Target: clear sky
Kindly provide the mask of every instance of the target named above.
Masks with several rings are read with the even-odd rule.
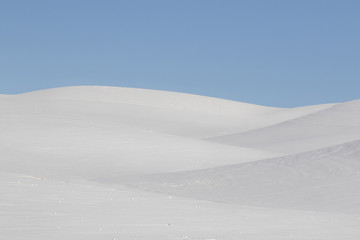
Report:
[[[270,106],[287,107],[334,102],[341,102],[360,98],[360,1],[356,0],[243,0],[52,0],[1,0],[0,8],[0,93],[9,94],[54,87],[81,85],[104,85],[156,89],[192,93]]]

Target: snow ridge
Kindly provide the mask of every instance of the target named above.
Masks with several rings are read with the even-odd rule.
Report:
[[[195,239],[199,240],[220,239],[234,240],[243,239],[266,240],[270,239],[355,240],[360,239],[360,191],[360,100],[341,103],[282,109],[188,94],[153,90],[95,86],[78,86],[43,90],[15,95],[0,95],[0,235],[10,240],[31,239],[41,240],[50,239],[158,239],[162,240]]]

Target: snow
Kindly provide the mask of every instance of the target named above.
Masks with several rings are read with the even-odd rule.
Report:
[[[0,95],[0,236],[10,240],[33,239],[204,239],[325,239],[360,239],[360,210],[358,205],[360,198],[360,101],[282,109],[187,94],[152,90],[111,87],[83,86],[51,89],[16,95]]]
[[[351,101],[345,103],[337,104],[323,110],[309,114],[274,125],[250,131],[214,137],[207,139],[216,142],[226,144],[251,147],[264,150],[275,151],[289,154],[302,152],[331,146],[359,139],[360,131],[360,101]]]
[[[136,186],[146,189],[150,189],[175,195],[188,196],[194,198],[256,206],[276,208],[299,209],[311,211],[322,211],[360,214],[360,193],[359,189],[360,185],[360,140],[348,143],[308,152],[258,161],[201,170],[143,176],[137,178],[130,183]]]

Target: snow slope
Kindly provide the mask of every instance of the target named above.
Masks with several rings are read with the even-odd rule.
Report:
[[[178,173],[143,176],[132,180],[132,184],[138,187],[178,195],[195,197],[201,199],[249,205],[283,208],[300,209],[311,211],[326,211],[355,213],[360,214],[360,167],[360,140],[356,141],[308,152],[276,158],[228,166],[195,171],[190,171]]]
[[[1,169],[35,175],[68,176],[81,176],[90,178],[96,175],[119,175],[139,173],[150,173],[189,170],[263,159],[272,156],[278,156],[278,154],[260,150],[227,146],[198,139],[175,135],[167,132],[169,119],[163,121],[162,116],[175,117],[172,110],[159,112],[149,107],[134,105],[126,105],[102,102],[62,100],[59,96],[42,98],[43,95],[31,93],[31,97],[14,96],[1,103],[0,132],[0,155],[2,159],[0,163]],[[187,127],[189,132],[193,132],[198,123],[191,123],[191,113],[184,112],[188,120],[171,123],[176,132]],[[85,90],[79,87],[79,94]],[[64,96],[69,96],[66,88]]]
[[[359,226],[360,222],[359,217],[352,215],[321,213],[278,209],[257,208],[195,200],[172,196],[139,191],[132,188],[96,184],[92,182],[80,181],[57,181],[16,174],[0,174],[0,190],[7,193],[0,195],[0,229],[1,237],[8,240],[39,239],[97,240],[108,239],[123,239],[198,240],[206,240],[215,239],[230,240],[247,239],[266,240],[277,239],[282,240],[289,239],[336,240],[340,239],[355,240],[360,234]]]
[[[45,112],[62,110],[69,114],[76,115],[95,113],[91,117],[97,119],[105,115],[109,120],[156,131],[189,137],[203,138],[216,136],[229,133],[241,132],[271,125],[324,109],[333,105],[331,104],[303,107],[292,109],[279,109],[220,99],[181,93],[139,89],[112,87],[100,87],[89,86],[85,87],[71,87],[51,89],[32,92],[16,96],[15,101],[22,103],[26,102],[26,109],[30,106],[35,110]]]
[[[339,239],[356,240],[360,238],[359,178],[360,140],[359,128],[360,124],[359,101],[311,106],[289,109],[281,109],[194,95],[153,90],[107,87],[83,86],[42,90],[18,95],[0,95],[0,236],[10,240],[31,239],[151,239],[169,240],[182,239],[210,240],[229,239],[316,239],[320,240]]]
[[[271,126],[266,127],[250,131],[233,134],[214,137],[207,139],[215,142],[232,145],[240,146],[244,146],[271,151],[275,151],[289,154],[322,148],[355,140],[360,139],[360,100],[333,105],[329,108]]]

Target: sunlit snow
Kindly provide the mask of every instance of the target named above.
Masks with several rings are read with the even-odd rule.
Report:
[[[0,95],[0,239],[13,240],[81,239],[92,240],[114,239],[205,240],[263,240],[267,239],[360,240],[360,101],[282,109],[187,94],[141,89],[84,86],[50,89],[16,95]]]

